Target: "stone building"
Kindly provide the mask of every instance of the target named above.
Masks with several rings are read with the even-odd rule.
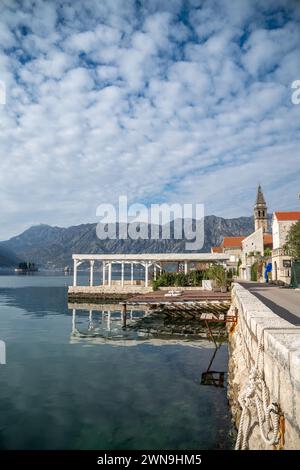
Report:
[[[211,248],[211,253],[221,253],[229,255],[229,261],[227,262],[227,266],[236,269],[238,265],[238,261],[241,259],[242,249],[242,242],[245,237],[243,236],[238,236],[236,237],[224,237],[222,242],[220,246]]]
[[[272,266],[272,280],[279,283],[287,284],[289,285],[291,281],[291,272],[292,258],[285,254],[284,246],[286,242],[289,231],[293,224],[300,220],[300,212],[295,211],[293,212],[274,212],[273,215],[272,227],[273,237]]]
[[[268,222],[267,205],[262,190],[261,185],[258,186],[256,199],[254,207],[254,223],[255,231],[248,236],[243,238],[242,242],[241,259],[242,263],[240,267],[240,277],[245,280],[251,280],[251,269],[254,264],[259,261],[263,265],[262,257],[264,257],[266,248],[272,249],[272,234],[268,233]]]
[[[256,262],[260,265],[258,280],[264,281],[264,267],[268,262],[272,262],[272,281],[288,285],[291,283],[292,265],[292,258],[285,254],[284,248],[289,230],[293,224],[300,220],[300,211],[288,212],[274,212],[272,222],[272,233],[269,233],[268,226],[268,217],[267,206],[261,186],[259,185],[257,191],[256,199],[254,207],[254,225],[255,229],[253,233],[246,237],[224,237],[223,241],[220,246],[211,248],[212,253],[224,253],[230,256],[226,265],[237,268],[239,260],[241,260],[238,275],[244,280],[251,281],[251,269]],[[269,248],[269,259],[266,255],[266,248]]]
[[[243,236],[233,237],[224,237],[224,238],[220,246],[211,248],[211,253],[224,253],[230,255],[228,266],[238,269],[239,261],[240,259],[242,263],[238,274],[244,279],[250,279],[251,266],[255,261],[254,256],[248,256],[248,253],[256,252],[260,255],[264,255],[264,247],[272,245],[271,236],[268,232],[268,224],[267,205],[262,190],[261,185],[259,185],[257,191],[256,199],[254,207],[254,223],[255,231],[247,237]]]
[[[261,185],[258,186],[258,187],[256,200],[254,208],[254,219],[255,231],[256,231],[261,228],[262,228],[264,233],[268,233],[268,222],[267,207],[262,190]]]
[[[264,233],[263,227],[262,226],[243,240],[242,245],[242,251],[241,260],[242,262],[240,272],[241,277],[246,280],[251,280],[251,266],[263,257],[264,257],[266,248],[272,249],[273,240],[272,238],[272,234],[268,233]]]

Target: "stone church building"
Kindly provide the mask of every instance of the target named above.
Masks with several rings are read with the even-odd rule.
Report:
[[[264,282],[264,268],[267,263],[272,263],[271,280],[277,283],[289,285],[291,281],[292,269],[292,258],[286,254],[284,248],[289,230],[293,224],[300,220],[300,211],[280,212],[277,211],[273,213],[271,225],[269,222],[267,206],[262,189],[261,185],[259,185],[254,206],[254,232],[245,237],[225,237],[221,245],[217,247],[212,247],[212,253],[225,253],[230,255],[228,266],[239,270],[238,275],[242,280],[251,281],[251,269],[256,262],[259,265],[258,280]]]
[[[254,225],[255,231],[251,234],[243,239],[242,244],[240,273],[240,277],[245,280],[251,280],[251,268],[258,260],[266,254],[266,250],[268,247],[271,254],[272,244],[272,235],[269,230],[267,206],[260,184],[258,187],[256,199],[254,207]],[[263,276],[263,272],[259,274]]]

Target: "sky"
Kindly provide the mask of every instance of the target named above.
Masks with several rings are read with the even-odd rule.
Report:
[[[0,104],[0,239],[5,239],[39,223],[64,226],[96,221],[96,207],[102,203],[116,204],[120,195],[127,195],[130,203],[205,203],[205,214],[232,217],[251,215],[258,183],[262,185],[269,212],[276,210],[300,210],[300,202],[297,198],[300,188],[300,105],[292,104],[292,83],[300,78],[300,1],[284,0],[87,0],[83,1],[0,0],[0,81],[6,85],[6,104]]]

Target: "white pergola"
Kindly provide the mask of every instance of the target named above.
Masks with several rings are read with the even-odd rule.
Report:
[[[77,269],[83,262],[89,262],[90,266],[90,286],[93,287],[94,271],[94,265],[96,261],[102,263],[102,284],[111,287],[112,283],[112,268],[113,264],[117,264],[121,265],[121,286],[124,287],[124,275],[125,265],[131,265],[131,286],[134,282],[134,266],[139,265],[145,267],[145,287],[148,287],[149,279],[149,268],[153,267],[153,278],[156,279],[157,269],[162,273],[162,263],[181,263],[184,268],[184,273],[188,273],[188,264],[191,262],[195,263],[202,262],[225,264],[229,259],[229,255],[218,253],[145,253],[143,254],[73,254],[74,269],[73,274],[73,286],[77,286]]]

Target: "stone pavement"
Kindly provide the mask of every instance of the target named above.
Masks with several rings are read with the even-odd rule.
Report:
[[[247,289],[260,300],[276,314],[294,325],[300,326],[300,290],[297,290],[289,288],[284,288],[269,284],[249,282],[237,282]]]

